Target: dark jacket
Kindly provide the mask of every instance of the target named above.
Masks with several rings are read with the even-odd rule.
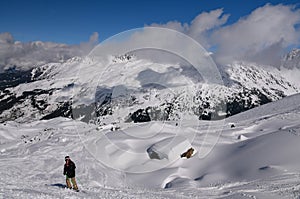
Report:
[[[69,161],[68,165],[67,162],[64,166],[64,170],[63,174],[66,175],[67,175],[67,177],[71,178],[75,177],[75,170],[76,168],[75,163],[70,160]]]

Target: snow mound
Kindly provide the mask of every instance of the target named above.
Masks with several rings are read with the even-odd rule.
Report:
[[[151,159],[160,159],[160,160],[165,158],[169,160],[169,161],[173,161],[179,158],[181,154],[187,151],[188,149],[193,148],[189,140],[184,137],[178,136],[171,138],[167,138],[159,142],[154,144],[150,147],[147,150],[148,154]],[[192,155],[196,153],[195,149]]]
[[[249,139],[247,137],[243,135],[239,135],[238,138],[239,140],[243,141]]]

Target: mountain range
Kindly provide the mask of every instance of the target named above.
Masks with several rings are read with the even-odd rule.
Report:
[[[74,57],[64,62],[48,63],[23,72],[16,67],[10,68],[0,74],[0,122],[14,120],[20,122],[26,122],[44,119],[49,119],[61,116],[79,119],[86,122],[92,122],[101,125],[110,123],[131,122],[140,122],[168,120],[177,121],[188,115],[203,120],[215,120],[222,119],[281,98],[298,93],[300,86],[287,75],[289,71],[299,69],[300,50],[293,50],[284,57],[281,68],[259,65],[254,63],[238,62],[218,67],[223,81],[222,85],[212,84],[204,82],[193,66],[174,64],[163,64],[144,59],[140,59],[133,55],[113,56],[105,67],[99,65],[93,59],[86,57]]]

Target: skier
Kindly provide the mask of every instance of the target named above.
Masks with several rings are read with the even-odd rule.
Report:
[[[65,158],[65,162],[66,162],[64,166],[64,170],[63,174],[66,175],[66,183],[67,187],[71,189],[72,187],[70,181],[70,179],[73,185],[73,189],[77,191],[78,191],[78,189],[75,178],[75,171],[76,167],[74,162],[72,161],[71,160],[69,156],[66,156]]]

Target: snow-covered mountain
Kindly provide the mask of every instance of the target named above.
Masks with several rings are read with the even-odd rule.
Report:
[[[293,49],[292,51],[285,56],[282,62],[280,69],[282,75],[291,82],[296,85],[300,85],[300,49]]]
[[[192,115],[197,118],[207,120],[224,118],[267,103],[299,92],[299,87],[281,75],[279,70],[249,63],[234,63],[225,67],[219,67],[225,84],[220,85],[205,83],[202,78],[193,67],[176,64],[162,64],[143,59],[139,59],[131,55],[125,55],[110,58],[104,65],[97,62],[90,58],[75,57],[63,63],[48,63],[21,74],[19,70],[11,70],[0,76],[2,83],[0,94],[0,121],[14,120],[21,122],[43,119],[49,119],[60,116],[78,118],[88,122],[92,121],[101,124],[124,122],[143,122],[155,120],[179,120],[186,115]]]
[[[282,62],[283,67],[290,69],[296,68],[300,69],[300,49],[294,49],[286,55],[283,59],[283,64]]]
[[[83,42],[79,45],[70,45],[58,43],[50,42],[35,41],[29,42],[25,42],[15,41],[14,37],[10,33],[6,32],[7,33],[0,33],[0,73],[5,72],[2,70],[13,68],[20,70],[29,70],[33,68],[41,66],[51,62],[64,63],[69,59],[75,56],[83,56],[87,54],[97,43],[98,37],[98,33],[93,33],[91,36],[89,41]]]

